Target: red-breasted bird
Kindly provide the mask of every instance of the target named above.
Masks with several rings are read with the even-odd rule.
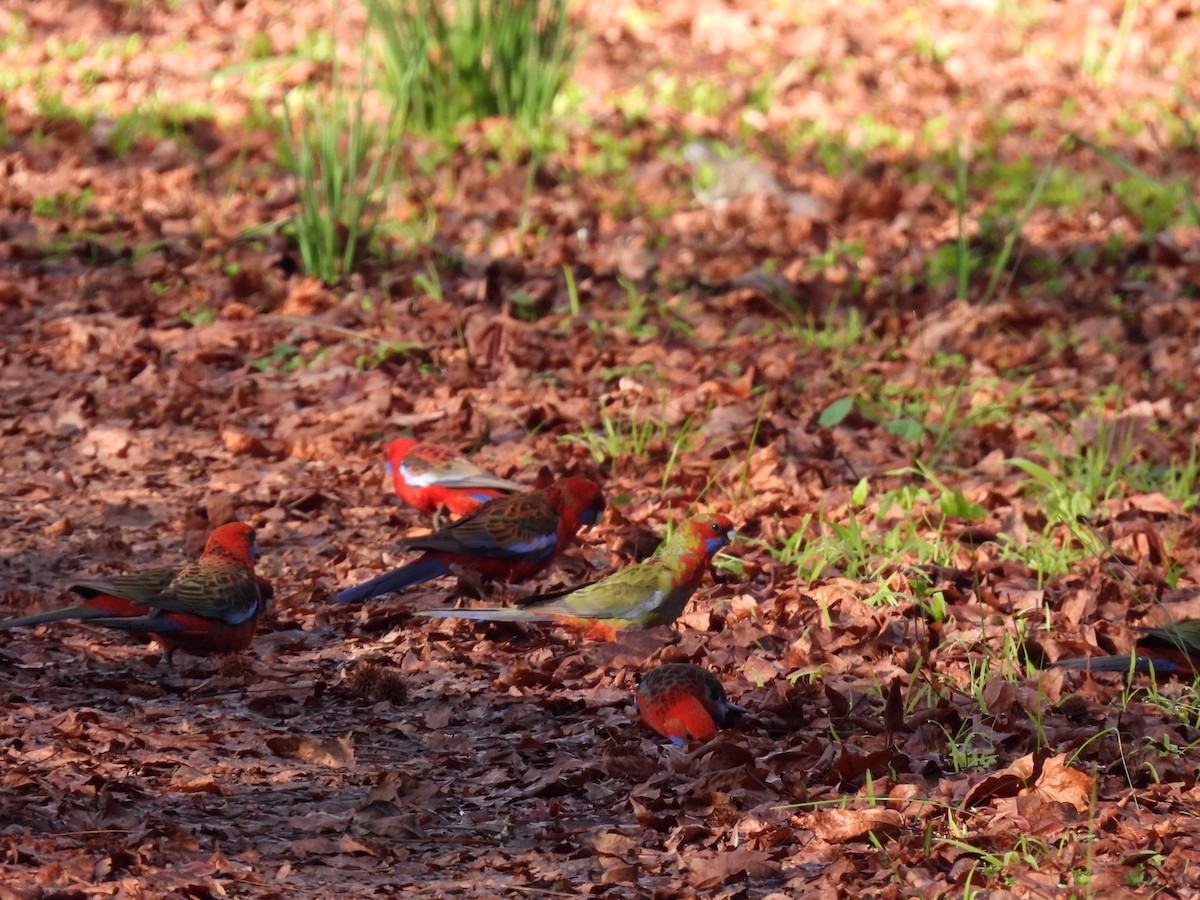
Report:
[[[682,663],[669,663],[657,667],[644,676],[638,686],[635,697],[638,710],[644,722],[656,732],[682,748],[692,741],[708,740],[735,718],[747,712],[745,708],[728,701],[724,687],[713,674],[695,665]]]
[[[1157,674],[1195,676],[1200,669],[1200,619],[1181,619],[1158,627],[1138,628],[1142,635],[1136,639],[1135,653],[1061,660],[1056,665],[1072,669],[1099,671],[1118,671],[1148,673],[1153,669]]]
[[[700,515],[684,521],[653,557],[568,593],[526,598],[519,608],[434,610],[419,611],[417,615],[435,618],[459,618],[482,621],[553,622],[582,630],[588,638],[612,640],[618,630],[631,626],[643,628],[672,624],[679,616],[702,580],[714,555],[734,537],[732,521],[722,515]]]
[[[524,486],[489,474],[462,455],[448,448],[411,439],[397,439],[386,446],[387,466],[392,478],[395,492],[401,500],[423,513],[434,514],[443,507],[456,515],[465,515],[473,512],[494,499],[525,490]]]
[[[84,621],[90,624],[148,636],[163,646],[169,665],[176,649],[200,656],[238,652],[249,646],[261,614],[270,607],[273,597],[270,583],[254,574],[255,547],[253,527],[242,523],[230,523],[214,529],[199,560],[177,569],[161,568],[113,578],[79,581],[67,587],[87,600],[84,604],[24,616],[0,622],[0,630],[65,621]]]
[[[401,541],[400,550],[424,551],[416,560],[338,593],[336,599],[342,602],[359,602],[452,573],[456,567],[488,577],[517,582],[539,572],[572,543],[581,527],[596,524],[605,509],[605,502],[599,486],[586,479],[571,476],[543,489],[504,496],[481,507],[475,512],[427,536]]]

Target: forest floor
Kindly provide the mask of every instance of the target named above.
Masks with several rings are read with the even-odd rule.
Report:
[[[77,625],[0,633],[0,897],[367,897],[419,887],[424,897],[1193,896],[1200,881],[1200,708],[1192,681],[1064,671],[1054,660],[1129,650],[1139,625],[1199,615],[1200,229],[1196,208],[1200,21],[1186,2],[586,3],[591,35],[555,126],[558,142],[537,167],[497,121],[464,128],[452,153],[416,137],[403,150],[405,182],[375,258],[338,286],[307,278],[280,220],[295,211],[296,188],[279,163],[273,118],[286,91],[356,61],[365,15],[356,3],[84,3],[38,0],[0,9],[0,492],[0,604],[9,615],[68,602],[65,582],[193,559],[216,524],[252,522],[278,607],[245,656],[161,663],[147,646]],[[592,579],[649,554],[670,525],[696,508],[729,514],[740,532],[677,625],[605,644],[547,626],[422,621],[410,612],[450,602],[451,578],[355,608],[331,605],[332,592],[405,560],[393,544],[430,523],[390,495],[381,447],[405,433],[457,448],[505,478],[583,474],[604,484],[609,513],[533,585],[551,588]],[[638,721],[631,694],[641,674],[660,661],[692,661],[716,673],[749,716],[710,742],[679,751]],[[700,137],[720,151],[694,166],[684,148]]]

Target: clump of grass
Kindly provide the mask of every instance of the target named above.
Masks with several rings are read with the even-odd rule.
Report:
[[[378,35],[384,87],[391,95],[396,108],[408,111],[414,127],[449,142],[458,124],[498,116],[509,118],[528,128],[544,124],[555,98],[571,73],[580,45],[579,31],[569,18],[567,0],[365,0],[370,26]]]
[[[955,207],[957,235],[954,262],[956,298],[969,300],[972,276],[987,262],[987,254],[981,252],[969,238],[966,226],[966,216],[970,201],[968,190],[968,171],[969,161],[960,144],[956,142],[954,149],[955,185],[953,198]],[[978,300],[984,306],[996,299],[1001,280],[1008,269],[1011,261],[1013,271],[1019,261],[1018,246],[1023,228],[1041,201],[1042,196],[1055,172],[1058,155],[1057,151],[1055,156],[1043,165],[1035,181],[1027,186],[1027,197],[1015,218],[1010,222],[1001,247],[991,260],[991,271],[986,285]],[[1004,228],[994,228],[998,232]]]
[[[306,272],[331,285],[352,272],[370,245],[395,182],[397,162],[405,121],[403,114],[394,112],[383,125],[368,121],[365,106],[368,61],[364,55],[356,88],[351,90],[341,83],[340,67],[334,65],[332,85],[324,90],[300,88],[290,92],[283,106],[284,143],[283,162],[296,178],[299,210],[290,224]]]
[[[690,415],[676,425],[670,421],[665,396],[656,408],[645,408],[637,396],[632,399],[621,399],[612,409],[601,411],[599,427],[559,437],[560,442],[584,446],[597,464],[636,466],[651,459],[666,458],[661,487],[664,491],[668,488],[672,474],[684,456],[702,441],[699,425],[703,416]]]

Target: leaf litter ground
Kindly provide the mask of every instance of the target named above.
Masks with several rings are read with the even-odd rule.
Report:
[[[1197,155],[1160,144],[1153,127],[1119,129],[1122,113],[1175,102],[1160,79],[1170,60],[1197,58],[1198,29],[1182,3],[1142,10],[1120,78],[1102,88],[1062,59],[1116,33],[1121,5],[1053,4],[1022,27],[970,5],[809,5],[801,23],[777,5],[606,6],[579,71],[592,127],[628,142],[627,167],[597,168],[597,134],[573,125],[573,152],[544,169],[523,211],[527,168],[471,132],[450,170],[413,171],[408,203],[438,210],[436,240],[333,291],[297,274],[295,254],[281,238],[239,242],[244,229],[275,220],[294,201],[264,128],[201,121],[112,153],[112,121],[52,118],[30,82],[8,94],[0,279],[4,601],[14,611],[57,603],[65,580],[192,558],[212,526],[236,517],[254,522],[281,609],[245,658],[159,669],[150,650],[73,626],[2,637],[0,893],[17,897],[370,895],[417,887],[430,896],[958,896],[980,887],[1020,896],[1191,892],[1197,873],[1197,733],[1190,685],[1161,686],[1184,716],[1108,678],[1024,668],[1095,648],[1125,650],[1148,597],[1174,615],[1197,615],[1196,513],[1157,493],[1116,490],[1093,521],[1114,552],[1044,579],[994,541],[1043,528],[1046,514],[1005,463],[1047,437],[1079,453],[1107,433],[1089,398],[1123,396],[1115,427],[1151,465],[1189,459],[1197,427],[1197,228],[1181,224],[1148,237],[1112,192],[1081,212],[1038,207],[1023,228],[1020,264],[988,304],[951,301],[952,290],[927,278],[929,257],[956,237],[953,196],[918,148],[871,147],[864,115],[907,129],[946,116],[963,136],[983,138],[1002,112],[1013,127],[978,153],[1051,159],[1114,179],[1112,163],[1058,144],[1068,130],[1111,145],[1155,176],[1196,178]],[[667,525],[699,502],[736,519],[741,574],[721,569],[684,615],[677,644],[654,632],[594,645],[549,628],[417,623],[409,610],[449,602],[451,581],[357,610],[330,606],[334,589],[400,561],[392,542],[428,524],[387,497],[381,444],[405,430],[467,450],[501,476],[582,473],[605,483],[612,511],[539,586],[577,583],[648,554]],[[281,57],[318,27],[354,48],[362,13],[335,19],[320,4],[250,2],[235,8],[20,4],[26,40],[4,45],[14,71],[49,61],[48,38],[141,33],[144,51],[125,64],[87,55],[40,69],[65,106],[102,103],[124,112],[157,88],[212,105],[221,123],[251,122],[253,86],[235,73],[215,83],[207,73],[243,60],[247,35],[264,34]],[[818,517],[883,533],[897,523],[877,498],[917,483],[912,460],[929,456],[939,432],[937,474],[985,512],[969,523],[929,507],[913,516],[915,533],[957,536],[951,558],[923,566],[904,552],[867,575],[829,564],[809,580],[771,553],[798,533],[819,542]],[[695,661],[713,670],[751,714],[739,727],[685,754],[638,725],[631,696],[639,674],[658,661]],[[681,150],[687,133],[744,140],[814,204],[801,217],[783,196],[698,204]],[[932,432],[914,439],[866,404],[831,428],[819,418],[837,399],[881,397],[884,384],[934,396]],[[573,435],[603,432],[603,418],[666,424],[636,456],[598,462]],[[848,136],[844,171],[772,138],[797,118]],[[669,75],[726,88],[726,109],[663,100]],[[848,347],[802,339],[809,320],[846,322],[853,307],[863,328]],[[659,86],[642,118],[618,116],[607,98],[643,83]],[[308,63],[280,67],[273,99],[321,69]],[[370,369],[357,365],[376,340],[408,348]],[[944,621],[932,621],[914,597],[934,587],[946,600]],[[776,73],[772,103],[746,105],[763,72]],[[573,316],[560,274],[574,268],[583,304]],[[433,265],[446,300],[419,286]],[[1002,418],[963,414],[1000,403]]]

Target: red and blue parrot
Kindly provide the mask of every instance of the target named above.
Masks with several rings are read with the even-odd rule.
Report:
[[[512,582],[523,580],[541,571],[573,542],[580,528],[597,523],[606,506],[598,485],[582,477],[568,477],[544,489],[503,496],[429,535],[400,542],[401,550],[421,551],[421,555],[410,563],[337,593],[338,602],[358,602],[403,589],[463,569],[485,577]]]
[[[724,687],[712,673],[692,664],[668,663],[653,669],[642,678],[635,695],[637,707],[643,721],[656,732],[682,748],[692,741],[703,741],[714,737],[717,731],[748,710],[728,701]]]
[[[492,475],[452,449],[411,439],[397,439],[386,446],[387,467],[392,479],[395,492],[401,500],[423,513],[434,514],[444,507],[457,516],[470,514],[494,499],[525,490],[522,485]]]
[[[171,664],[176,649],[199,656],[239,652],[249,647],[260,618],[271,607],[273,592],[270,583],[254,574],[256,554],[254,528],[244,523],[229,523],[213,530],[199,559],[178,569],[160,568],[108,579],[83,580],[68,585],[68,589],[86,599],[84,604],[32,614],[0,622],[0,630],[67,621],[80,621],[124,632],[145,635],[165,648],[167,664]]]

